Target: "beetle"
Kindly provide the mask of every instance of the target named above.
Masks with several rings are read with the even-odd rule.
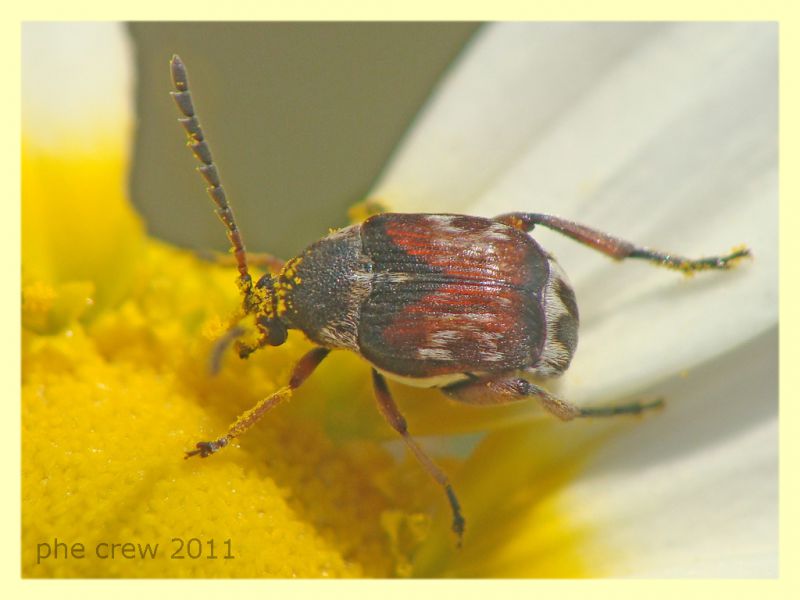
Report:
[[[217,345],[216,356],[233,340],[242,359],[260,348],[284,344],[289,329],[299,329],[316,345],[295,364],[288,383],[239,417],[224,435],[213,441],[200,441],[185,456],[207,457],[228,445],[302,384],[334,348],[356,352],[369,362],[379,410],[446,495],[452,512],[452,528],[461,543],[465,525],[458,499],[446,474],[413,439],[387,385],[387,377],[408,385],[439,388],[453,400],[476,405],[500,404],[531,398],[561,420],[634,414],[661,406],[661,400],[604,407],[580,407],[530,381],[528,377],[551,378],[565,373],[577,347],[579,315],[575,295],[560,264],[528,234],[539,224],[617,260],[638,259],[686,273],[729,268],[751,253],[745,246],[726,254],[694,260],[642,247],[574,222],[551,215],[518,212],[487,218],[455,214],[413,214],[381,213],[329,234],[280,266],[275,275],[266,274],[253,284],[245,247],[193,105],[185,65],[176,54],[170,64],[175,99],[188,140],[219,216],[226,228],[237,267],[242,304],[233,326]],[[254,317],[260,337],[252,343],[239,340],[244,330],[237,324],[248,315]]]

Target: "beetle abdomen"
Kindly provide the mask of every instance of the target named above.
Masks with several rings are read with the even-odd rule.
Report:
[[[371,290],[361,306],[358,328],[358,343],[362,355],[380,369],[400,376],[421,378],[464,372],[497,373],[534,366],[541,353],[547,331],[541,300],[549,274],[549,258],[535,241],[523,232],[488,219],[458,215],[379,214],[361,224],[361,251],[372,263]]]
[[[553,257],[549,256],[549,274],[544,290],[542,301],[546,324],[545,342],[538,359],[529,369],[533,373],[547,377],[561,374],[568,368],[577,346],[579,315],[574,293],[564,272]]]

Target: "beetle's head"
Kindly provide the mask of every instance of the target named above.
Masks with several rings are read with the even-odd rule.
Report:
[[[212,351],[210,359],[210,373],[218,373],[224,353],[235,341],[235,347],[240,358],[246,358],[260,348],[267,345],[274,346],[282,345],[286,340],[288,335],[286,323],[277,315],[276,308],[277,303],[276,298],[274,278],[264,275],[250,293],[246,293],[242,311],[236,321],[222,337],[218,339]],[[258,332],[257,338],[244,341],[240,339],[248,334],[248,328],[241,323],[249,315],[253,315]]]

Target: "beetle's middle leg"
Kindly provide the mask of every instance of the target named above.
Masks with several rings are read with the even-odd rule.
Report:
[[[245,255],[248,265],[258,267],[273,273],[278,273],[286,262],[284,260],[268,253],[262,253],[246,252]],[[195,250],[195,255],[202,260],[221,266],[228,267],[232,267],[237,265],[237,260],[235,256],[229,253],[224,253],[208,250]]]
[[[550,393],[543,388],[521,378],[510,377],[508,378],[486,378],[457,383],[444,388],[443,392],[452,398],[464,403],[482,405],[495,405],[536,398],[546,410],[562,420],[570,420],[581,417],[605,417],[628,414],[636,414],[663,406],[663,400],[659,399],[648,402],[633,402],[613,406],[581,407]]]
[[[197,442],[195,450],[187,451],[185,458],[198,455],[204,458],[218,451],[228,445],[231,440],[241,435],[252,426],[268,411],[291,397],[292,393],[307,379],[330,352],[329,348],[316,347],[304,355],[294,367],[288,384],[260,401],[255,406],[239,416],[229,429],[225,435],[213,441]]]
[[[498,216],[493,220],[526,232],[532,231],[536,225],[541,225],[564,235],[612,258],[619,260],[630,258],[643,259],[662,266],[687,273],[715,269],[727,269],[733,266],[741,259],[751,255],[750,250],[743,246],[735,249],[727,255],[714,256],[697,259],[689,259],[670,253],[662,252],[643,247],[577,223],[551,215],[516,212]]]
[[[402,437],[405,443],[425,469],[444,490],[446,494],[451,507],[453,517],[452,524],[452,529],[458,537],[459,547],[464,533],[465,520],[461,514],[459,503],[447,476],[432,460],[409,434],[405,419],[400,412],[389,391],[385,378],[373,368],[372,370],[373,384],[381,413],[387,421]]]
[[[347,214],[349,220],[351,224],[357,224],[362,222],[374,215],[382,213],[389,212],[387,205],[381,200],[374,198],[368,198],[353,205],[348,209]]]

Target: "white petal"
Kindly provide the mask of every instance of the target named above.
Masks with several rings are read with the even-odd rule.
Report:
[[[614,438],[593,456],[589,468],[563,492],[563,503],[573,525],[593,531],[594,548],[586,548],[588,562],[601,573],[655,577],[776,577],[778,568],[777,377],[777,329],[760,336],[748,346],[698,369],[689,379],[653,390],[668,396],[681,398],[681,402],[669,403],[661,415],[653,415]]]
[[[528,146],[540,136],[576,98],[581,98],[613,67],[663,25],[529,24],[512,23],[489,26],[471,43],[469,50],[446,77],[396,154],[373,194],[406,211],[462,212],[472,207],[482,193],[493,185]]]
[[[536,238],[558,257],[574,284],[582,316],[581,339],[575,360],[559,392],[580,403],[624,395],[749,341],[777,323],[777,28],[772,24],[505,24],[488,27],[446,80],[373,193],[400,210],[454,211],[488,215],[514,210],[547,212],[578,221],[641,244],[692,257],[722,254],[741,242],[750,246],[756,258],[732,272],[704,273],[689,280],[646,264],[618,264],[556,234],[537,228]]]
[[[133,72],[131,50],[123,24],[98,22],[64,23],[27,22],[22,25],[22,123],[26,141],[44,149],[82,148],[90,150],[109,138],[129,141],[133,110]]]

